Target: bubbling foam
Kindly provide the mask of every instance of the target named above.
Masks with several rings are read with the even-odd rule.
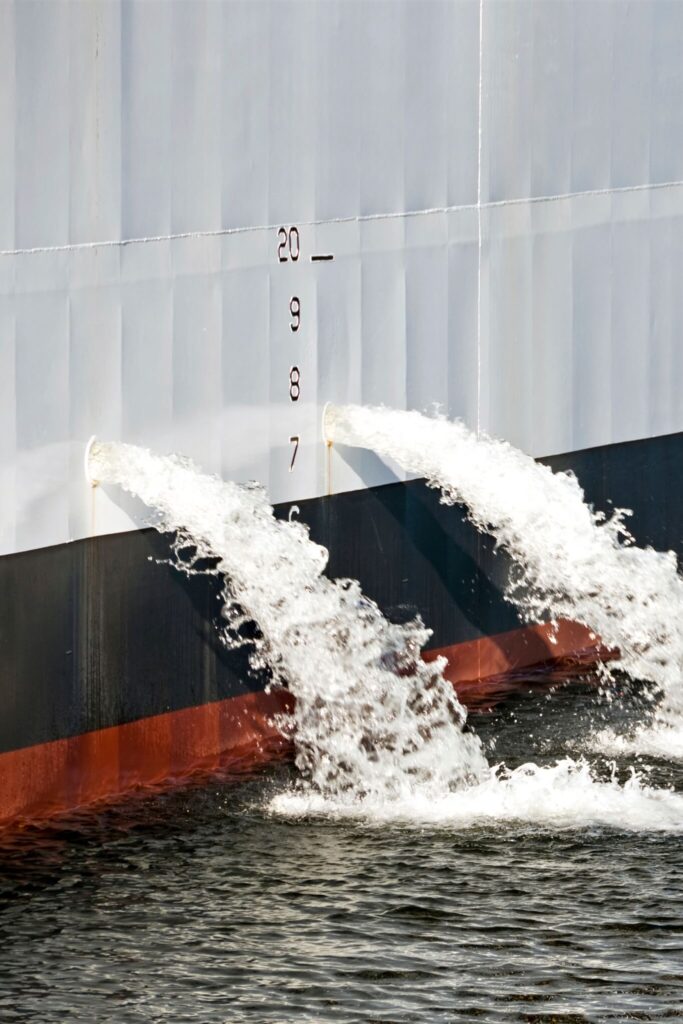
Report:
[[[597,779],[587,761],[567,758],[545,768],[529,762],[511,771],[501,764],[471,786],[437,796],[415,791],[409,796],[385,803],[364,795],[352,800],[336,800],[318,792],[296,789],[278,794],[271,802],[270,810],[279,815],[295,819],[321,816],[379,824],[430,826],[438,828],[469,828],[493,826],[527,825],[554,830],[606,827],[626,831],[683,832],[683,796],[666,789],[656,789],[647,785],[643,777],[634,771],[624,784],[618,781],[615,768],[607,780]]]

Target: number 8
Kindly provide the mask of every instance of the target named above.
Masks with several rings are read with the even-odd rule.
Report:
[[[300,394],[300,371],[298,366],[291,366],[289,373],[289,390],[290,400],[294,402],[298,401]]]

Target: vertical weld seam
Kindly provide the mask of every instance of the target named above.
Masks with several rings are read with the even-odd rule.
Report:
[[[482,139],[483,65],[483,0],[479,0],[479,72],[478,95],[478,149],[477,172],[477,230],[478,252],[477,283],[477,369],[476,392],[476,425],[477,437],[480,433],[481,403],[481,308],[482,274]]]

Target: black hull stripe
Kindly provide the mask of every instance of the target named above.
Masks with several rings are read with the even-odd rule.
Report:
[[[265,679],[249,672],[246,651],[227,652],[218,638],[218,585],[213,577],[188,578],[158,561],[170,556],[168,540],[149,530],[84,540],[0,558],[0,753],[79,735],[263,690]],[[313,538],[329,548],[331,576],[358,578],[364,590],[393,619],[406,619],[418,613],[434,631],[430,647],[441,648],[518,628],[518,614],[502,597],[508,569],[507,561],[465,521],[461,510],[442,507],[438,494],[417,481],[297,502]],[[574,469],[591,503],[609,512],[609,502],[635,509],[630,525],[639,543],[682,553],[683,489],[683,433],[545,459],[554,469]],[[289,513],[289,504],[275,510],[283,517]]]

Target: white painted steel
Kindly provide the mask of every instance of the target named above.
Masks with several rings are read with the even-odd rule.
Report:
[[[683,5],[564,2],[258,3],[7,0],[0,5],[0,435],[0,553],[138,525],[143,512],[96,489],[96,515],[82,469],[84,447],[90,435],[182,451],[225,477],[262,480],[276,502],[325,493],[326,461],[319,420],[324,402],[369,402],[424,409],[433,403],[538,455],[683,429],[683,120]],[[395,473],[368,452],[334,453],[334,490],[384,483]],[[298,261],[278,261],[278,227],[298,225],[301,251]],[[301,398],[290,402],[291,367],[300,368]],[[300,299],[301,327],[290,330],[292,295]],[[315,254],[334,254],[334,262],[310,262]]]

